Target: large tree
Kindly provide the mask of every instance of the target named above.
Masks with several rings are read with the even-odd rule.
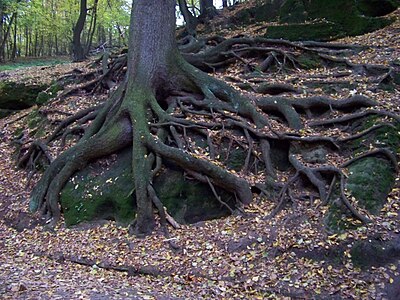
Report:
[[[87,0],[81,0],[80,3],[80,13],[74,28],[73,31],[73,38],[72,42],[73,54],[73,60],[77,62],[80,61],[84,60],[86,57],[85,53],[86,53],[81,41],[81,35],[85,25],[87,14],[88,9],[87,8]]]
[[[320,116],[335,111],[353,112],[360,108],[377,105],[370,99],[358,94],[340,101],[323,96],[295,99],[277,96],[245,96],[227,84],[208,75],[192,65],[207,70],[225,66],[232,62],[241,61],[249,71],[266,72],[275,69],[281,71],[290,67],[307,66],[301,61],[306,57],[308,63],[310,54],[320,54],[319,64],[344,64],[355,72],[381,76],[378,82],[389,82],[394,70],[388,67],[352,63],[326,54],[358,51],[356,46],[314,42],[294,43],[289,41],[242,37],[225,40],[217,36],[193,42],[201,46],[196,53],[180,55],[175,39],[175,0],[135,0],[132,11],[126,78],[104,104],[80,112],[66,119],[46,141],[46,145],[60,134],[61,130],[75,121],[84,122],[96,116],[77,144],[59,155],[50,165],[32,191],[30,205],[33,211],[40,210],[48,214],[50,226],[54,226],[60,218],[59,196],[66,182],[79,170],[86,168],[90,162],[115,153],[127,147],[132,147],[131,169],[137,208],[136,222],[133,227],[136,234],[148,234],[154,229],[153,203],[162,216],[164,209],[153,186],[153,179],[163,170],[162,166],[178,168],[194,179],[208,185],[217,200],[224,204],[215,187],[223,189],[234,196],[238,205],[250,203],[253,195],[250,187],[278,197],[279,204],[273,214],[281,209],[287,196],[294,200],[290,187],[302,177],[307,178],[317,191],[322,203],[327,204],[335,186],[339,188],[338,196],[353,215],[366,223],[370,220],[358,212],[345,195],[345,173],[341,170],[356,160],[369,156],[383,156],[397,168],[396,158],[388,149],[366,150],[363,154],[338,167],[332,165],[312,166],[298,158],[303,155],[327,156],[323,153],[338,151],[342,156],[352,152],[351,142],[387,125],[381,124],[356,133],[351,129],[351,136],[331,136],[322,129],[312,136],[306,136],[303,127],[307,117]],[[384,116],[399,121],[399,117],[395,114],[380,110],[366,110],[341,117],[308,122],[308,128],[332,125],[346,132],[348,126],[340,128],[339,124],[361,119],[370,115]],[[233,144],[245,151],[245,158],[239,175],[225,165]],[[107,80],[124,68],[125,57],[120,55],[111,64],[104,60],[104,73],[98,81]],[[276,95],[285,92],[298,92],[295,88],[285,85],[258,85],[254,91],[263,94]],[[290,164],[294,173],[283,185],[274,166]],[[29,163],[29,156],[35,148],[44,149],[43,144],[33,143],[21,160]],[[259,54],[265,54],[257,68],[246,57]],[[206,146],[197,146],[192,143],[196,135],[205,140]],[[200,52],[207,42],[218,43],[215,47]],[[261,175],[263,182],[254,183],[254,177]],[[226,150],[221,142],[229,140]],[[31,161],[38,161],[35,152]],[[268,118],[272,112],[274,118]]]
[[[217,81],[188,64],[179,53],[175,39],[175,0],[138,0],[134,2],[131,19],[127,77],[125,81],[104,106],[86,134],[77,144],[60,155],[48,168],[32,192],[31,210],[35,211],[40,208],[52,218],[50,225],[55,225],[60,216],[59,193],[73,173],[85,167],[89,162],[97,158],[109,155],[131,144],[133,150],[132,165],[137,206],[136,233],[143,234],[151,232],[155,224],[152,207],[156,195],[151,185],[155,161],[164,158],[172,161],[183,169],[192,170],[200,180],[210,181],[214,184],[235,193],[241,202],[248,203],[253,199],[249,184],[243,179],[234,175],[206,160],[197,158],[183,150],[167,144],[165,140],[167,132],[162,127],[154,134],[148,123],[155,118],[161,123],[170,122],[184,125],[187,121],[176,118],[169,113],[176,104],[173,95],[185,91],[202,92],[209,98],[203,104],[208,105],[207,101],[215,101],[216,107],[220,106],[228,110],[242,113],[261,124],[265,121],[245,99],[235,96],[227,85]],[[217,100],[216,96],[220,97],[225,101]]]

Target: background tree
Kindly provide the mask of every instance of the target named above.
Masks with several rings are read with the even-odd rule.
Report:
[[[188,7],[187,2],[186,0],[178,0],[179,7],[185,22],[186,26],[186,30],[189,35],[195,35],[195,32],[198,21],[196,17],[191,13]]]
[[[92,8],[90,9],[91,13],[90,25],[88,31],[87,35],[87,39],[85,53],[86,57],[88,55],[91,48],[93,39],[97,24],[97,12],[98,0],[94,0],[94,3]]]
[[[26,1],[4,0],[1,4],[0,12],[2,16],[0,26],[0,58],[6,60],[11,58],[15,49],[15,55],[23,57],[35,57],[61,55],[72,55],[73,31],[80,14],[80,1],[70,0],[63,1],[47,0],[34,0]],[[104,47],[118,47],[127,43],[126,33],[128,30],[130,9],[126,0],[87,0],[89,21],[84,23],[81,34],[81,43],[86,55],[92,50],[104,51]],[[16,15],[18,22],[14,22]]]
[[[200,15],[199,17],[204,20],[205,19],[211,19],[215,16],[217,15],[217,11],[214,5],[213,4],[213,0],[200,0]]]
[[[77,21],[73,31],[73,38],[72,42],[73,52],[73,60],[77,62],[80,61],[84,60],[86,58],[85,51],[82,45],[81,40],[81,34],[84,28],[86,20],[87,12],[87,0],[81,0],[80,3],[80,13]]]

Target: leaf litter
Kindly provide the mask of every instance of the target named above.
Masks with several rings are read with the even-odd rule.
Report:
[[[396,177],[396,183],[379,215],[371,216],[373,223],[340,233],[331,233],[324,230],[323,218],[329,207],[319,205],[319,198],[313,203],[298,201],[295,206],[285,208],[273,218],[268,217],[277,205],[273,200],[258,196],[250,206],[245,208],[246,216],[235,216],[188,225],[171,230],[172,239],[182,248],[178,252],[171,250],[160,228],[151,236],[141,239],[130,235],[127,228],[121,227],[113,221],[99,222],[93,225],[85,224],[69,228],[61,224],[52,232],[39,225],[44,222],[36,216],[29,215],[28,204],[30,190],[39,177],[35,175],[29,184],[26,172],[15,168],[13,140],[15,130],[24,125],[24,119],[12,122],[35,108],[1,119],[0,166],[0,294],[3,299],[205,299],[283,299],[298,298],[303,299],[336,297],[348,299],[384,299],[387,286],[399,284],[399,261],[387,265],[360,269],[352,263],[351,250],[355,242],[376,237],[384,241],[400,235],[400,180]],[[361,36],[342,39],[341,42],[373,46],[367,50],[360,52],[355,62],[385,64],[400,57],[399,9],[392,15],[398,19],[395,23],[383,29]],[[350,74],[341,80],[358,83],[355,91],[345,88],[330,92],[329,96],[340,99],[356,93],[370,96],[386,109],[398,113],[400,109],[400,91],[369,90],[369,85],[363,78]],[[303,87],[310,80],[329,81],[335,72],[321,68],[308,71],[300,71],[289,74],[266,74],[263,80],[267,82],[289,82],[295,80],[295,86],[303,91],[299,97],[327,94],[325,91]],[[74,112],[102,101],[86,95],[74,95],[63,101],[53,103],[51,108],[66,112]],[[325,253],[336,249],[340,252],[336,260],[322,259],[312,259],[305,253],[318,251]],[[41,77],[49,79],[84,65],[65,64]],[[158,276],[114,270],[126,266],[135,270],[156,269]],[[224,74],[214,75],[220,77],[240,77],[239,66],[233,66]],[[340,157],[334,156],[328,158],[332,164],[341,164]],[[54,155],[63,149],[56,143],[52,148]],[[308,134],[316,134],[315,129],[304,127]],[[359,225],[357,220],[350,218],[349,221]],[[14,72],[10,76],[24,76]],[[280,180],[287,181],[286,177],[282,175]],[[38,72],[33,69],[25,74]],[[332,136],[337,136],[337,132],[331,131]],[[54,120],[62,117],[54,114]],[[115,267],[107,269],[105,265]]]

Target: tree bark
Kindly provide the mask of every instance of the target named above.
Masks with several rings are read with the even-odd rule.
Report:
[[[130,34],[128,58],[128,69],[127,74],[128,78],[127,95],[131,94],[135,100],[131,105],[131,114],[133,130],[133,146],[134,152],[132,160],[132,167],[134,178],[137,206],[136,233],[150,233],[154,227],[155,222],[152,207],[152,202],[148,195],[147,188],[150,182],[148,153],[142,137],[147,136],[149,132],[147,120],[142,116],[146,115],[148,96],[155,93],[161,88],[165,89],[170,70],[178,52],[175,39],[175,0],[136,0],[133,6],[130,28]]]
[[[133,79],[141,78],[154,91],[163,83],[159,81],[168,73],[168,69],[173,62],[173,60],[178,54],[175,38],[175,8],[173,0],[136,0],[133,9],[133,15],[130,26],[131,30],[130,34],[128,62],[128,78]]]
[[[85,55],[88,55],[91,47],[92,45],[93,37],[96,29],[97,21],[97,12],[98,0],[95,0],[93,6],[92,11],[92,15],[88,32]]]
[[[83,30],[85,24],[87,13],[87,0],[81,0],[80,5],[80,14],[78,18],[78,19],[73,31],[73,39],[72,43],[73,51],[73,61],[77,62],[80,61],[84,60],[86,58],[84,49],[81,43],[81,34]]]
[[[11,59],[13,62],[16,58],[17,54],[17,26],[18,16],[16,12],[14,24],[13,41],[13,46],[11,55]]]
[[[0,46],[0,57],[6,58],[5,57],[5,49],[7,45],[8,40],[13,23],[16,17],[16,13],[13,13],[12,15],[9,23],[6,30],[2,41],[0,41],[1,45]]]
[[[213,0],[200,0],[200,19],[212,19],[215,15],[216,17],[217,13],[216,9],[213,4]]]
[[[189,11],[186,0],[178,0],[179,7],[182,14],[184,18],[186,25],[186,30],[188,34],[194,36],[197,24],[197,18]]]
[[[0,4],[0,46],[2,45],[3,37],[3,11],[2,4]],[[3,47],[0,47],[0,61],[1,63],[4,59],[4,52]]]

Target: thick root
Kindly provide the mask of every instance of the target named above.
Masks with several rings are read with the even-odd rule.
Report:
[[[47,213],[52,220],[49,226],[55,226],[60,216],[59,199],[59,195],[65,184],[77,170],[79,170],[86,166],[89,162],[101,157],[109,155],[127,146],[131,139],[130,133],[131,129],[123,118],[120,122],[109,128],[102,134],[94,136],[87,140],[83,140],[73,147],[64,152],[55,160],[51,164],[33,190],[31,194],[30,205],[30,211],[35,212],[40,209],[43,213]]]

